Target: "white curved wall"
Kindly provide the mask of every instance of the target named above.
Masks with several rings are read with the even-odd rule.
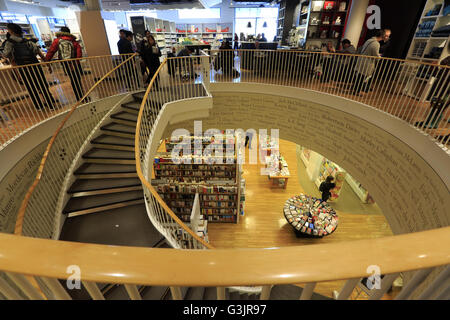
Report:
[[[279,129],[280,137],[304,146],[316,151],[342,166],[368,189],[385,215],[394,234],[406,233],[448,226],[450,221],[450,199],[449,195],[450,179],[450,157],[427,136],[406,123],[387,114],[366,105],[343,98],[302,89],[256,84],[217,84],[211,84],[211,91],[213,95],[213,107],[208,118],[203,119],[203,131],[209,128],[228,129]],[[179,128],[193,130],[193,121],[186,121],[168,126],[163,136],[169,137],[173,130]]]

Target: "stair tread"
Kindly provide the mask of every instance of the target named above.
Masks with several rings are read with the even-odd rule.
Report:
[[[81,156],[85,159],[121,159],[134,160],[135,158],[135,154],[133,151],[123,150],[117,150],[103,149],[94,147],[90,149],[85,153]]]
[[[161,300],[163,299],[165,294],[169,288],[164,286],[153,286],[149,287],[146,287],[142,293],[141,295],[143,300]]]
[[[202,300],[217,300],[217,288],[215,287],[205,287],[203,298]]]
[[[137,247],[152,247],[159,242],[162,236],[148,218],[147,212],[144,203],[135,205],[92,214],[73,217],[65,220],[59,240],[110,245],[139,246]]]
[[[92,140],[91,139],[91,143],[104,144],[109,144],[121,146],[127,146],[134,147],[134,139],[130,138],[120,137],[111,135],[103,134]]]
[[[190,287],[187,292],[185,296],[184,300],[202,300],[204,294],[205,288],[203,287]]]
[[[130,126],[128,126],[121,124],[112,122],[101,127],[101,130],[108,130],[121,133],[133,134],[134,136],[135,132],[135,128]]]
[[[90,209],[99,208],[110,205],[124,202],[129,201],[142,199],[144,198],[142,190],[137,190],[135,191],[129,191],[120,193],[95,195],[80,197],[74,197],[70,198],[65,207],[63,213],[67,214],[67,213]]]
[[[102,190],[113,188],[118,188],[136,186],[140,186],[141,184],[139,178],[118,178],[114,179],[77,179],[71,186],[68,191],[68,193],[71,193],[87,191]]]
[[[115,113],[111,115],[111,118],[115,118],[124,120],[136,122],[138,117],[136,114],[124,111],[120,111],[120,112]]]
[[[88,174],[99,174],[108,173],[106,174],[115,173],[136,173],[136,166],[129,164],[103,164],[87,163],[83,163],[75,172],[75,175]]]
[[[269,300],[298,300],[301,295],[303,289],[300,287],[293,285],[275,285],[272,289],[270,295]],[[333,299],[316,293],[312,293],[311,300],[333,300]]]
[[[122,107],[124,107],[136,110],[137,111],[139,111],[141,104],[141,102],[135,101],[131,102],[130,102],[122,104]]]

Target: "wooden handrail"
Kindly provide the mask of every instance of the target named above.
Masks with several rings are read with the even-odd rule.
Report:
[[[12,66],[6,69],[0,69],[0,73],[1,71],[2,70],[8,70],[15,69],[26,68],[39,65],[43,65],[43,66],[52,64],[57,63],[69,62],[74,61],[78,61],[96,59],[108,57],[124,57],[129,56],[131,57],[136,55],[136,53],[134,54],[130,54],[110,55],[90,56],[89,57],[75,58],[65,59],[63,60],[57,59],[49,61],[43,61],[36,63],[24,65],[18,65]]]
[[[150,183],[144,176],[142,172],[142,168],[140,162],[140,145],[139,141],[141,124],[144,108],[151,90],[155,81],[156,77],[158,76],[160,71],[167,62],[168,59],[180,59],[178,58],[166,58],[161,64],[155,73],[146,91],[141,104],[139,113],[137,123],[135,134],[135,155],[136,169],[138,176],[140,180],[151,193],[163,208],[167,214],[169,214],[174,221],[186,232],[189,234],[196,240],[209,249],[213,249],[213,247],[196,234],[169,208],[165,202],[156,191]]]
[[[25,212],[28,205],[29,200],[34,190],[38,184],[41,178],[46,162],[47,158],[56,138],[65,124],[84,99],[86,99],[93,90],[105,79],[121,66],[136,56],[138,54],[134,54],[122,62],[112,69],[95,83],[84,95],[80,100],[73,105],[68,113],[59,125],[57,129],[52,136],[45,150],[40,164],[38,170],[36,177],[28,191],[25,196],[22,202],[17,216],[15,225],[14,234],[18,235],[22,234],[23,221],[25,216]]]
[[[378,265],[382,274],[410,271],[450,264],[450,252],[447,245],[450,241],[450,227],[419,232],[373,239],[327,244],[317,244],[306,246],[293,246],[277,248],[195,250],[172,250],[152,248],[101,245],[32,238],[0,233],[0,270],[23,274],[64,279],[68,277],[66,270],[69,265],[76,265],[80,267],[82,280],[109,283],[179,286],[231,286],[285,284],[341,280],[368,276],[366,269],[371,265]]]
[[[240,51],[257,52],[270,52],[277,53],[275,52],[292,53],[296,53],[313,54],[320,55],[318,54],[327,55],[346,56],[355,57],[359,57],[372,59],[379,60],[386,60],[402,62],[406,63],[413,63],[419,65],[427,65],[437,67],[446,68],[450,68],[450,66],[444,65],[435,64],[427,62],[417,61],[410,59],[405,59],[385,57],[370,56],[366,55],[345,53],[331,52],[312,51],[302,50],[280,50],[258,49],[215,49],[209,51],[212,52],[235,51],[242,52]]]

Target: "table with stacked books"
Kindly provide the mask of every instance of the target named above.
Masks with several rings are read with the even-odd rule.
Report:
[[[321,237],[326,236],[332,233],[336,230],[338,223],[338,217],[335,210],[326,202],[322,201],[321,199],[310,196],[304,194],[300,194],[289,199],[285,202],[284,211],[285,218],[294,229],[294,231],[298,237]]]

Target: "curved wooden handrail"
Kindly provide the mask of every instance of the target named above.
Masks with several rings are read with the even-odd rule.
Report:
[[[11,66],[6,69],[0,69],[0,71],[3,70],[10,70],[15,69],[26,68],[39,65],[49,65],[57,63],[76,61],[80,61],[87,60],[103,58],[108,57],[124,57],[131,56],[129,57],[136,55],[136,53],[134,54],[130,54],[110,55],[90,56],[89,57],[75,58],[65,59],[63,60],[57,59],[49,61],[43,61],[36,63],[24,65],[19,65]]]
[[[206,242],[200,237],[196,234],[180,219],[176,215],[167,205],[163,199],[159,195],[147,179],[143,175],[141,166],[140,161],[140,150],[139,135],[144,108],[151,90],[153,86],[154,82],[160,71],[167,62],[168,59],[181,59],[179,58],[166,58],[161,64],[155,73],[147,89],[143,98],[138,117],[137,122],[135,137],[135,152],[136,168],[138,176],[141,181],[145,186],[151,193],[163,208],[180,227],[186,232],[203,245],[209,249],[213,249],[213,246]]]
[[[450,68],[450,66],[444,65],[435,64],[427,62],[417,61],[410,59],[402,59],[398,58],[382,57],[370,56],[358,54],[341,53],[335,52],[336,53],[316,51],[298,50],[279,50],[257,49],[214,49],[209,51],[212,52],[234,51],[243,52],[241,51],[255,52],[267,52],[290,53],[294,53],[313,54],[320,55],[318,54],[327,55],[346,56],[355,57],[359,57],[378,60],[386,60],[402,62],[406,63],[412,63],[420,65],[427,65],[436,67],[438,66],[444,68]]]
[[[235,286],[285,284],[341,280],[368,276],[367,267],[371,265],[378,265],[382,274],[404,272],[450,264],[450,252],[447,245],[450,241],[450,227],[419,232],[373,239],[327,244],[317,244],[306,246],[293,246],[277,248],[195,250],[172,250],[152,248],[101,245],[22,237],[0,233],[0,270],[24,274],[64,279],[70,275],[65,272],[70,264],[80,266],[82,280],[104,283],[114,283],[175,286]]]
[[[49,153],[57,136],[65,124],[84,99],[88,97],[91,92],[105,79],[121,66],[125,63],[130,60],[138,54],[134,54],[119,64],[111,70],[96,82],[84,95],[80,100],[73,105],[68,113],[59,125],[57,129],[52,136],[45,150],[40,164],[38,170],[36,177],[28,191],[25,196],[22,202],[17,216],[15,225],[14,234],[18,235],[22,234],[23,221],[25,216],[25,212],[30,198],[34,190],[38,184],[41,178],[46,162]]]

